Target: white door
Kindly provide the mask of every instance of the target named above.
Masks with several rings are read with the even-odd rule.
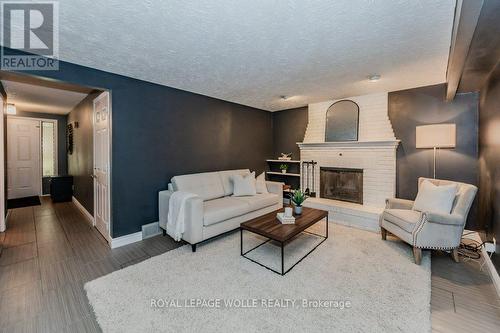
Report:
[[[94,190],[94,214],[96,227],[109,242],[110,238],[110,205],[109,182],[110,160],[109,156],[110,116],[110,109],[109,92],[104,92],[94,100]]]
[[[8,198],[11,199],[40,195],[41,187],[40,158],[40,125],[39,121],[28,119],[15,118],[7,117],[7,184]]]

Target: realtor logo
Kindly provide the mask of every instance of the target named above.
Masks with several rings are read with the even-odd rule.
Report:
[[[58,2],[54,1],[35,1],[31,2],[9,1],[0,1],[1,5],[1,17],[2,21],[1,38],[2,49],[1,56],[1,70],[58,70],[58,32]],[[31,54],[27,55],[15,51],[21,51]]]

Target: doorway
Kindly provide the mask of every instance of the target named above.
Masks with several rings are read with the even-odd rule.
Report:
[[[39,196],[43,194],[42,185],[42,179],[46,177],[57,175],[58,169],[58,159],[57,155],[58,147],[57,133],[58,123],[56,119],[42,119],[25,117],[7,116],[7,196],[8,200],[28,197]]]
[[[0,71],[0,83],[4,89],[7,105],[4,128],[5,132],[6,164],[5,199],[24,198],[29,195],[43,202],[49,201],[56,202],[72,202],[80,211],[85,221],[97,230],[110,243],[112,222],[110,185],[111,171],[111,109],[110,92],[97,88],[87,87],[30,76],[7,73]],[[45,194],[51,196],[46,198],[38,197]],[[63,208],[67,203],[59,205]]]

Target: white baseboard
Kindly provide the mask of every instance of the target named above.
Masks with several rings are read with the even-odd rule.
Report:
[[[112,249],[116,248],[133,243],[140,241],[143,239],[143,235],[142,231],[138,232],[111,239],[111,243],[110,244]]]
[[[93,226],[94,226],[94,218],[85,208],[73,195],[72,200],[73,204],[75,205],[86,218],[87,221]]]
[[[481,264],[487,267],[488,272],[492,280],[494,286],[496,290],[498,296],[500,297],[500,276],[498,272],[494,266],[489,255],[486,251],[484,245],[481,249],[481,254],[483,262]],[[473,233],[468,233],[466,238],[468,237],[482,244],[482,240],[477,232],[471,232]],[[465,229],[465,233],[469,232]]]

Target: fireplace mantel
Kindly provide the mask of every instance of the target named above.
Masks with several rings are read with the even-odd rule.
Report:
[[[332,142],[315,142],[317,143],[309,142],[296,142],[300,149],[318,149],[341,148],[357,149],[360,148],[397,148],[401,140],[386,140],[384,141],[354,141]]]

